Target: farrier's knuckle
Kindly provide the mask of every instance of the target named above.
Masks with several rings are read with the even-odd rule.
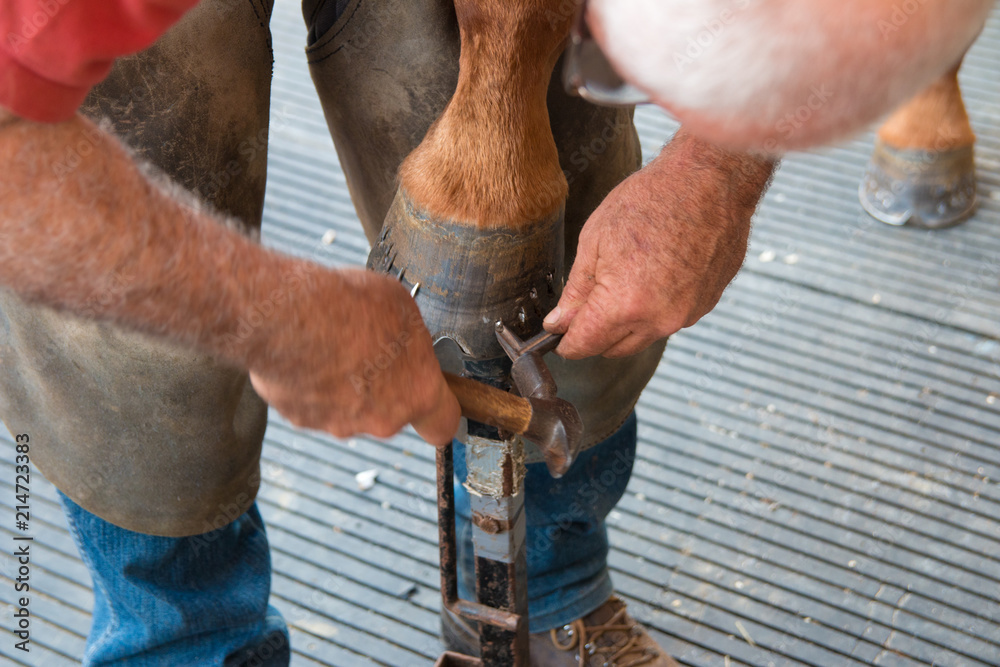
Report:
[[[344,428],[338,424],[330,424],[324,429],[334,437],[338,439],[343,439],[348,438],[352,434],[350,430]]]
[[[587,308],[589,311],[589,318],[593,323],[603,326],[616,319],[620,319],[619,310],[619,306],[615,302],[613,298],[608,298],[604,292],[598,293],[596,292],[591,295],[587,302]]]
[[[562,297],[564,301],[571,303],[582,301],[584,296],[586,293],[582,287],[580,278],[571,278],[566,284],[564,288]]]
[[[432,413],[438,406],[440,393],[436,390],[423,392],[417,397],[414,406],[414,412],[419,416],[425,416]]]
[[[368,430],[370,434],[377,438],[388,438],[394,435],[400,429],[394,428],[392,424],[385,422],[378,422],[371,425]]]
[[[621,299],[613,306],[617,314],[617,319],[623,322],[641,322],[649,318],[649,298],[633,292],[623,295]]]
[[[567,341],[565,338],[559,347],[559,354],[566,359],[570,359],[571,360],[583,358],[586,354],[585,346],[579,342],[575,338]]]
[[[603,356],[614,359],[621,358],[633,355],[636,351],[633,346],[629,345],[630,346],[623,346],[617,347],[605,353]]]
[[[651,335],[656,339],[670,336],[686,326],[686,316],[677,316],[675,315],[664,318],[656,323],[650,330]]]
[[[286,420],[294,426],[298,428],[303,428],[305,425],[303,420],[297,415],[288,412],[284,412],[283,415]]]

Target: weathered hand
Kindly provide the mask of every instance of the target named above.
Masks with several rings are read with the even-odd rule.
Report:
[[[546,330],[565,334],[556,352],[570,359],[599,355],[618,357],[639,353],[652,343],[698,321],[716,305],[726,287],[737,273],[745,257],[751,217],[774,169],[771,161],[729,153],[685,134],[683,129],[655,160],[615,188],[584,225],[579,240],[577,255],[559,303],[545,320]]]
[[[262,327],[262,351],[250,359],[252,385],[263,398],[297,426],[324,430],[340,438],[366,432],[378,437],[389,437],[410,423],[426,441],[439,446],[450,441],[458,427],[460,407],[447,385],[432,349],[430,337],[412,298],[397,281],[368,271],[346,270],[334,272],[316,268],[282,281],[288,297],[287,306],[276,309],[284,321],[276,319]]]

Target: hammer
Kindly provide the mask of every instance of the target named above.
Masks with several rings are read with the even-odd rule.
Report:
[[[561,478],[569,468],[579,450],[583,429],[579,413],[571,403],[556,397],[556,385],[541,356],[555,348],[560,339],[559,335],[543,332],[523,342],[510,330],[498,323],[496,336],[513,363],[512,378],[520,396],[496,388],[474,380],[446,372],[445,376],[450,388],[459,401],[463,416],[523,436],[537,445],[542,452],[551,476]]]

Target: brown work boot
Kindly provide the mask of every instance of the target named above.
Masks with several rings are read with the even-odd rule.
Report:
[[[613,595],[600,607],[591,613],[560,628],[530,635],[530,667],[678,667],[677,663],[667,654],[627,612],[625,603]],[[478,637],[472,625],[445,610],[441,617],[445,643],[452,649],[470,655],[478,655]]]
[[[532,634],[530,638],[531,665],[550,667],[678,667],[676,662],[666,654],[638,622],[628,614],[625,603],[616,596],[612,596],[600,607],[589,614],[562,627],[548,632]]]

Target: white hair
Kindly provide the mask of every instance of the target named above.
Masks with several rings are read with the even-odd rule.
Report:
[[[980,31],[995,0],[592,0],[587,16],[593,31],[619,72],[706,138],[740,147],[778,151],[826,142],[863,126],[908,99],[956,64]]]

